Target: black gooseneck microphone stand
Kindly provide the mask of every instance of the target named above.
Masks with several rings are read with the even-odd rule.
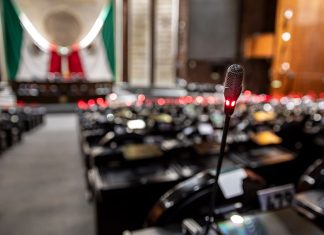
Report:
[[[220,153],[217,164],[214,180],[215,180],[212,189],[211,197],[210,202],[210,208],[209,215],[206,228],[204,232],[203,233],[204,235],[208,235],[209,232],[213,222],[214,222],[214,213],[216,201],[216,196],[218,193],[219,189],[218,182],[221,171],[222,164],[224,157],[227,135],[228,132],[231,115],[227,114],[226,113],[221,142]],[[222,235],[221,231],[218,230],[218,227],[216,231],[219,235]]]

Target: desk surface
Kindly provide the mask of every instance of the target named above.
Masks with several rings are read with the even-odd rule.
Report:
[[[240,225],[234,224],[230,221],[219,222],[219,226],[224,235],[324,235],[324,231],[323,231],[305,218],[297,214],[294,210],[289,208],[277,211],[270,212],[244,216],[244,222]],[[180,224],[178,230],[166,228],[152,228],[140,230],[133,232],[128,234],[132,235],[181,235],[180,228]],[[127,235],[126,233],[123,235]]]
[[[123,235],[181,235],[183,234],[179,231],[173,230],[175,229],[158,228],[152,227],[154,228],[149,228],[136,231],[132,232],[128,232],[128,231],[123,233]]]
[[[95,184],[95,187],[101,190],[107,190],[123,188],[132,186],[141,185],[149,183],[153,184],[156,183],[169,182],[173,181],[184,180],[191,177],[199,172],[207,169],[216,166],[217,161],[217,157],[209,157],[209,159],[203,159],[203,164],[201,161],[197,161],[175,162],[166,166],[159,164],[154,164],[139,166],[131,168],[117,169],[107,169],[103,167],[92,171],[92,179]],[[230,169],[235,167],[235,165],[232,161],[225,159],[223,163],[223,169]]]

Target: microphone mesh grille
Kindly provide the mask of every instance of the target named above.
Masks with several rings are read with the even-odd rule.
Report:
[[[241,65],[237,64],[232,64],[234,65],[229,66],[228,71],[229,72],[240,74],[243,74],[243,67]]]
[[[232,64],[227,70],[227,71],[224,84],[225,88],[224,95],[226,99],[235,100],[237,100],[241,92],[242,88],[242,82],[243,78],[244,70],[242,66],[237,64]]]

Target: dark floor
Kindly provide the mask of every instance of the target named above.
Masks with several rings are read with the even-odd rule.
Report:
[[[0,234],[7,235],[90,235],[94,234],[94,222],[92,206],[85,200],[85,186],[82,169],[80,153],[79,154],[77,131],[77,116],[72,114],[56,115],[52,114],[47,116],[45,125],[25,135],[22,142],[4,153],[0,158]]]

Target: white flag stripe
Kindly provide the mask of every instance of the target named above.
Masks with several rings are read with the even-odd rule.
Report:
[[[36,79],[39,80],[47,80],[48,69],[50,57],[50,53],[48,52],[39,51],[38,53],[33,53],[34,47],[34,43],[30,35],[24,30],[23,35],[20,57],[21,56],[17,74],[16,77],[16,81],[31,81]]]
[[[111,81],[113,80],[113,76],[107,56],[105,46],[101,35],[100,33],[92,43],[92,49],[86,49],[88,48],[82,49],[80,50],[79,54],[85,76],[89,82],[90,81],[94,82],[97,81]]]

